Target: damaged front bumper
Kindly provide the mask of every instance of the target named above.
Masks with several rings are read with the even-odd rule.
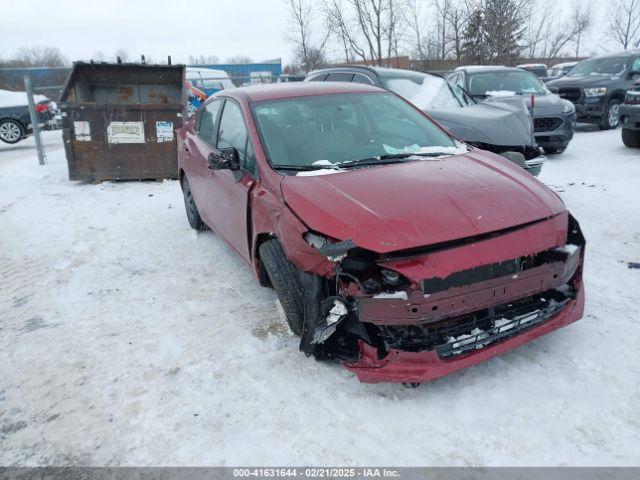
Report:
[[[356,374],[359,380],[366,383],[392,382],[419,383],[433,380],[492,358],[578,320],[583,315],[584,299],[584,292],[581,287],[576,293],[576,297],[559,306],[555,306],[511,320],[465,338],[447,342],[429,350],[415,352],[391,349],[381,358],[378,349],[360,340],[360,355],[359,361],[342,364],[350,371]]]
[[[363,382],[391,382],[418,383],[434,379],[483,361],[581,318],[584,304],[582,269],[585,242],[576,220],[565,214],[496,235],[459,242],[437,248],[378,258],[373,263],[384,272],[397,272],[403,283],[392,287],[382,279],[374,280],[375,275],[366,262],[347,256],[341,266],[352,266],[352,273],[338,273],[336,291],[322,303],[322,311],[315,325],[315,335],[304,351],[338,359]],[[359,279],[357,268],[363,269]],[[378,290],[371,292],[372,284]]]

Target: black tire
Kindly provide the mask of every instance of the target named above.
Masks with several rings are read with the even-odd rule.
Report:
[[[622,128],[622,138],[624,145],[630,148],[640,148],[640,130],[635,130],[626,128]]]
[[[613,115],[609,115],[614,108],[617,112],[618,111],[621,101],[614,98],[609,101],[598,124],[598,128],[601,130],[609,130],[617,128],[620,123],[619,113],[614,120]]]
[[[566,150],[567,146],[562,146],[564,147],[544,147],[544,149],[545,153],[551,155],[560,154],[564,152]]]
[[[206,229],[206,226],[202,220],[194,200],[192,192],[189,183],[185,175],[182,181],[182,185],[183,195],[187,217],[189,223],[191,227],[195,230],[201,231]]]
[[[291,330],[295,335],[300,336],[303,329],[304,307],[304,295],[299,271],[292,263],[288,261],[278,240],[272,239],[263,243],[260,247],[260,259],[267,273],[284,311]]]
[[[0,138],[4,143],[13,144],[17,143],[25,138],[26,132],[25,127],[18,121],[11,119],[4,119],[0,121]]]

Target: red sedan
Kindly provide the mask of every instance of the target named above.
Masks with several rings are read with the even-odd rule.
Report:
[[[583,311],[582,267],[585,242],[578,225],[558,196],[536,179],[506,159],[459,142],[420,111],[393,93],[363,84],[307,82],[225,90],[211,97],[181,130],[179,140],[179,174],[189,222],[194,229],[210,228],[252,266],[260,284],[275,289],[293,332],[301,337],[300,350],[317,358],[336,358],[362,381],[421,383],[483,361],[579,319]]]

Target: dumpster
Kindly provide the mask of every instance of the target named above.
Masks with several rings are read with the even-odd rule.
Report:
[[[112,64],[75,62],[62,93],[59,105],[63,116],[63,135],[70,179],[99,182],[105,180],[134,180],[177,178],[177,161],[176,130],[181,127],[186,98],[183,90],[185,70],[183,65]]]

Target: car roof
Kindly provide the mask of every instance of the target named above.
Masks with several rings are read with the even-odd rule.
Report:
[[[579,62],[575,61],[573,62],[568,62],[558,63],[552,66],[551,68],[561,68],[565,67],[574,66]]]
[[[252,102],[257,102],[307,96],[339,94],[370,93],[387,93],[384,89],[370,85],[360,83],[342,82],[280,82],[282,83],[264,84],[259,84],[227,90],[220,92],[219,96],[233,97],[239,100],[243,99]]]
[[[523,69],[514,67],[498,66],[489,66],[485,65],[481,66],[475,65],[469,66],[462,66],[455,69],[454,71],[465,71],[468,73],[485,73],[489,72],[510,71],[523,71]]]
[[[546,64],[538,63],[526,63],[528,64],[523,64],[517,65],[517,68],[547,68],[547,66]]]
[[[625,50],[614,52],[604,54],[592,57],[592,58],[596,59],[605,58],[628,57],[631,57],[636,55],[640,55],[640,49],[631,49],[629,50]]]
[[[227,72],[223,70],[219,70],[206,68],[202,67],[186,67],[186,78],[188,79],[197,78],[197,75],[192,75],[198,73],[204,77],[207,75],[214,75],[217,77],[226,78],[230,78]]]
[[[331,67],[310,72],[307,77],[315,76],[315,75],[341,72],[346,71],[352,72],[355,71],[372,74],[379,77],[408,76],[412,75],[437,76],[433,74],[414,70],[410,70],[395,68],[377,67],[358,65],[338,65],[340,66]]]

